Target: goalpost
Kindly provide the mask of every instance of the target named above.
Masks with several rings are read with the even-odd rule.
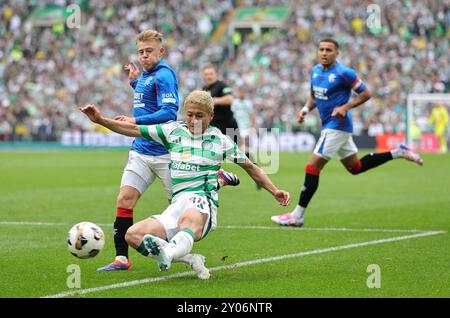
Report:
[[[418,112],[416,106],[423,108],[430,104],[436,104],[441,103],[447,106],[450,113],[450,94],[430,93],[428,94],[412,94],[408,95],[407,99],[406,118],[406,127],[405,136],[407,145],[412,145],[413,141],[413,135],[412,128],[413,123],[417,124],[416,120],[417,120],[416,116],[420,114],[420,109]]]

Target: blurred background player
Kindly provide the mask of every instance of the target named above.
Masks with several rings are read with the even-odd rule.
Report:
[[[202,89],[209,92],[213,98],[214,102],[214,117],[210,124],[219,129],[224,134],[228,135],[236,142],[236,136],[238,125],[236,121],[231,107],[234,101],[233,92],[232,88],[222,81],[219,82],[216,68],[212,65],[207,65],[202,68],[203,81],[205,85]]]
[[[447,135],[449,119],[449,115],[446,107],[442,104],[437,104],[432,110],[431,114],[428,121],[428,125],[434,125],[434,134],[439,138],[440,148],[440,153],[446,153],[448,149],[447,148]]]
[[[253,109],[253,105],[251,101],[247,98],[244,89],[240,88],[238,91],[238,97],[234,99],[231,109],[233,113],[237,123],[242,143],[240,148],[247,156],[252,162],[255,162],[250,153],[249,144],[250,134],[252,129],[255,125],[255,115]]]
[[[139,137],[157,141],[171,151],[171,176],[173,181],[177,181],[173,188],[174,192],[173,202],[162,214],[153,216],[139,222],[131,227],[127,233],[127,240],[139,253],[156,258],[160,270],[164,271],[170,268],[172,261],[185,257],[192,249],[194,241],[199,241],[217,227],[218,191],[217,173],[223,160],[227,157],[242,167],[252,178],[256,182],[266,189],[283,206],[289,205],[290,197],[288,192],[278,189],[271,181],[262,169],[250,162],[229,137],[223,134],[216,128],[210,126],[210,122],[214,115],[214,103],[209,93],[204,91],[194,91],[188,95],[184,102],[186,111],[186,123],[174,122],[155,125],[139,125],[117,121],[103,117],[94,105],[88,105],[79,108],[92,121],[121,134],[138,138]],[[180,144],[184,147],[199,150],[194,152],[188,159],[182,159],[183,154],[172,146]],[[213,155],[208,151],[202,151],[205,144],[209,144],[217,155]],[[209,272],[203,267],[203,272],[199,277],[205,279],[209,278]],[[204,142],[198,143],[199,134]],[[220,143],[210,142],[218,138]]]
[[[311,83],[311,93],[305,105],[299,113],[297,120],[302,123],[307,113],[317,107],[322,121],[322,131],[311,158],[306,166],[306,173],[298,204],[292,212],[271,217],[272,221],[281,225],[286,225],[300,227],[304,225],[304,213],[319,184],[319,174],[324,167],[336,154],[347,170],[354,175],[362,173],[396,158],[404,158],[423,166],[423,161],[420,156],[401,143],[396,149],[382,153],[371,153],[360,159],[358,155],[358,150],[352,138],[352,121],[349,111],[370,99],[371,95],[366,86],[357,76],[354,70],[343,65],[336,60],[339,54],[339,45],[337,41],[327,38],[320,41],[318,48],[318,54],[319,64],[313,68],[310,75]],[[350,101],[352,90],[357,95]]]
[[[256,119],[255,116],[252,102],[246,98],[246,93],[241,87],[238,91],[238,98],[234,99],[231,109],[238,125],[238,130],[240,138],[241,143],[240,148],[252,162],[256,164],[255,158],[250,152],[250,134],[255,126]],[[261,189],[260,185],[256,184],[257,189],[260,190]]]

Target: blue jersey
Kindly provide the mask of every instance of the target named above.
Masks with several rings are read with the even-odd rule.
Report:
[[[358,94],[366,89],[366,85],[357,77],[356,72],[352,69],[344,66],[336,61],[335,64],[325,71],[320,63],[311,70],[311,91],[318,109],[322,123],[322,129],[329,128],[349,132],[353,132],[353,127],[350,112],[347,112],[345,119],[341,119],[331,116],[333,109],[345,104],[349,102],[352,90]]]
[[[175,72],[168,66],[164,60],[160,60],[156,66],[150,70],[143,72],[139,78],[134,80],[130,84],[134,90],[133,115],[135,117],[137,125],[150,125],[164,123],[169,121],[176,120],[179,105],[178,90],[178,83]],[[168,154],[167,150],[160,144],[154,141],[150,141],[144,138],[135,138],[132,147],[133,150],[141,154],[158,156]]]

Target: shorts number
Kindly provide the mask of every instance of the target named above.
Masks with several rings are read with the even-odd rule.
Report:
[[[206,205],[206,203],[204,199],[197,197],[192,197],[194,198],[190,198],[190,200],[194,206],[198,208],[199,209],[203,210],[205,205]]]

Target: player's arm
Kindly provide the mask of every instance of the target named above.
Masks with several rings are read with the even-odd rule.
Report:
[[[361,105],[371,98],[371,94],[363,81],[358,78],[354,69],[346,68],[343,73],[344,80],[348,83],[348,88],[358,95],[352,98],[349,102],[345,104],[335,108],[332,113],[332,117],[345,118],[347,111],[352,109]]]
[[[177,114],[178,106],[168,105],[162,105],[162,107],[157,111],[151,114],[134,117],[125,116],[123,115],[117,116],[113,119],[140,125],[152,125],[166,122],[176,120]]]
[[[159,109],[155,112],[151,114],[136,117],[134,123],[141,125],[151,125],[163,123],[176,120],[179,106],[178,89],[178,84],[174,75],[169,70],[162,70],[155,79],[155,82],[157,94],[157,102]]]
[[[135,123],[141,125],[151,125],[160,123],[164,123],[169,121],[176,120],[178,106],[168,105],[163,105],[159,110],[154,113],[147,115],[140,116],[135,118]]]
[[[126,71],[128,71],[128,80],[131,87],[132,87],[134,91],[138,82],[138,79],[140,75],[140,71],[137,65],[132,61],[130,61],[129,64],[124,65],[123,68]],[[135,123],[135,121],[134,117],[131,117],[123,115],[119,115],[113,118],[116,120],[123,121],[131,123]]]
[[[224,158],[236,163],[237,164],[242,167],[257,184],[264,188],[273,195],[278,202],[283,205],[288,205],[290,201],[290,195],[288,192],[278,189],[271,181],[261,168],[256,165],[250,161],[247,157],[239,148],[237,144],[233,142],[229,136],[224,136],[223,142]]]
[[[155,79],[156,91],[158,92],[157,97],[157,103],[159,108],[155,113],[134,117],[130,117],[121,115],[114,118],[115,120],[126,121],[134,124],[143,125],[152,125],[176,120],[178,108],[178,85],[175,77],[169,72],[165,73],[160,73],[158,79]]]
[[[307,99],[306,103],[297,115],[297,121],[299,124],[303,123],[304,119],[307,114],[308,113],[313,110],[316,106],[313,90],[311,86],[311,92]]]
[[[122,116],[117,116],[113,119],[140,125],[152,125],[166,122],[176,120],[178,106],[175,107],[171,105],[163,105],[159,110],[151,114],[135,117]]]
[[[372,95],[371,94],[367,88],[353,98],[352,99],[349,103],[348,102],[347,104],[340,106],[347,111],[353,108],[357,107],[361,105],[370,99]]]
[[[449,115],[447,110],[445,109],[447,108],[443,108],[443,118],[444,116],[443,122],[446,127],[449,121]]]
[[[215,97],[213,98],[214,102],[214,105],[221,106],[229,106],[233,103],[234,99],[233,95],[232,94],[232,88],[225,85],[224,86],[221,90],[221,93],[224,95],[220,97]]]
[[[135,89],[138,80],[136,79],[140,76],[140,72],[138,66],[132,61],[129,62],[131,63],[124,65],[123,69],[126,71],[128,71],[128,80],[132,88]]]
[[[108,118],[102,116],[99,110],[94,104],[89,104],[78,108],[79,110],[85,114],[91,121],[95,123],[105,127],[117,133],[128,136],[133,137],[142,137],[141,131],[139,126],[125,121],[120,121]]]
[[[355,96],[349,103],[342,105],[338,107],[333,110],[332,115],[334,117],[345,118],[347,111],[348,111],[363,104],[371,98],[371,94],[367,88],[365,88],[362,92]]]
[[[274,196],[274,197],[281,205],[286,206],[290,203],[290,196],[289,192],[282,190],[278,189],[272,182],[268,176],[266,175],[262,169],[250,161],[247,159],[243,162],[236,163],[241,166],[254,181],[259,185],[265,189]]]
[[[213,98],[214,102],[214,105],[223,106],[228,106],[232,104],[234,100],[233,96],[231,95],[224,95],[226,96],[219,97],[215,97]]]

